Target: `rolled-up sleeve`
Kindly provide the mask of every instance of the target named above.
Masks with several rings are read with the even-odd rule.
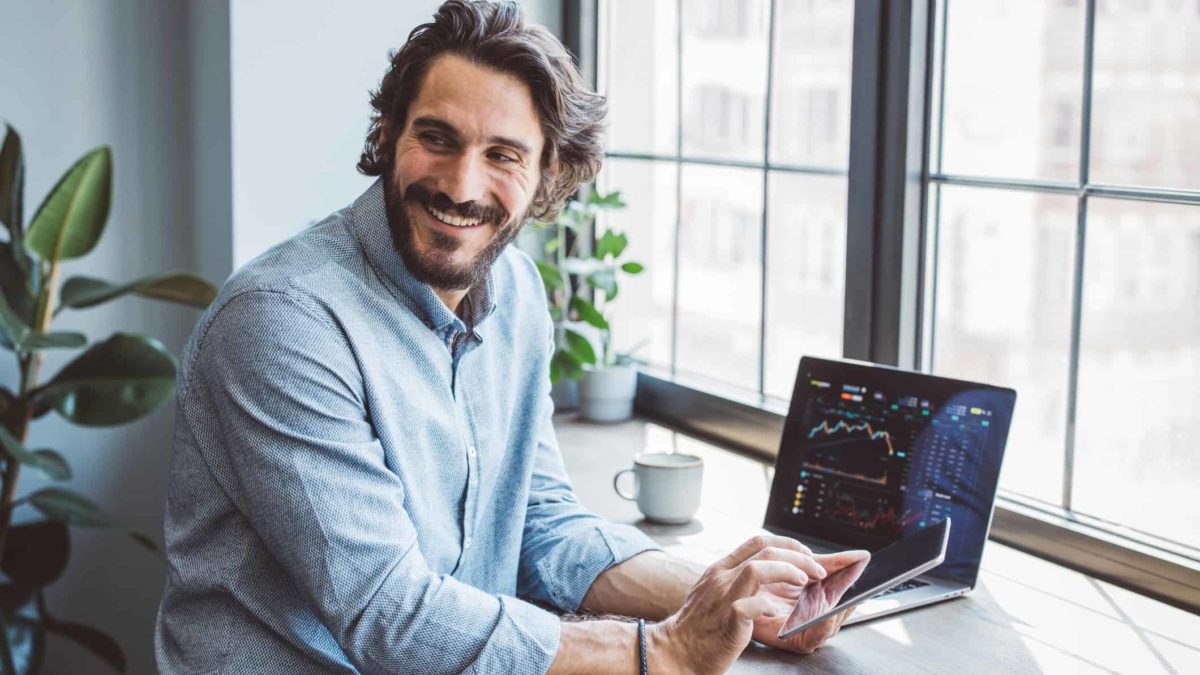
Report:
[[[610,567],[645,551],[659,548],[649,537],[634,527],[603,520],[579,504],[564,467],[552,421],[553,407],[547,390],[544,396],[535,458],[521,548],[519,591],[522,596],[548,603],[565,611],[576,611],[598,576]]]
[[[545,672],[556,654],[561,626],[554,615],[519,599],[491,594],[429,569],[417,543],[417,533],[404,507],[405,485],[387,466],[364,402],[364,384],[354,353],[337,324],[313,302],[276,292],[256,291],[239,294],[220,310],[201,340],[190,382],[181,383],[180,396],[186,422],[207,438],[204,458],[218,483],[353,664],[361,672]],[[540,507],[537,529],[553,524]]]

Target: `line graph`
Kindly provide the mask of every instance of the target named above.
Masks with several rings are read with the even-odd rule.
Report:
[[[849,424],[843,420],[839,420],[831,427],[826,419],[808,432],[808,438],[812,439],[819,433],[823,432],[825,436],[832,436],[843,430],[850,434],[862,431],[867,432],[867,437],[873,441],[882,439],[886,444],[889,456],[895,456],[895,451],[891,436],[886,430],[875,431],[869,422]],[[808,446],[813,449],[860,440],[852,437],[843,439],[818,443]]]

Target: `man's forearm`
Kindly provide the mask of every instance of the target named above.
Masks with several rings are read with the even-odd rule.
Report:
[[[585,596],[580,607],[582,611],[599,614],[612,614],[658,620],[666,617],[678,610],[703,571],[703,567],[670,556],[660,551],[647,551],[608,569],[597,578]]]

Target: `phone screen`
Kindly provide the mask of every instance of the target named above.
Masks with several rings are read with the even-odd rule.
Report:
[[[821,580],[810,583],[803,588],[794,608],[780,632],[780,637],[785,637],[873,595],[932,568],[944,559],[950,523],[948,519],[929,526],[878,551],[869,558],[842,569]]]

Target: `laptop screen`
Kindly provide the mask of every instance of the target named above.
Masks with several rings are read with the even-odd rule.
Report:
[[[765,525],[769,529],[802,538],[811,536],[839,546],[878,550],[909,532],[950,517],[954,521],[945,561],[932,574],[974,585],[991,518],[1003,453],[1016,396],[1014,390],[869,365],[804,357],[801,361],[779,451]]]

